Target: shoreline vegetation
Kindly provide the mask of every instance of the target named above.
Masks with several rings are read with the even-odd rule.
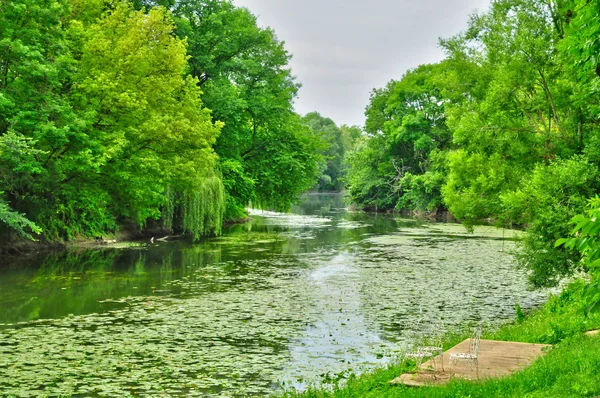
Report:
[[[193,239],[219,234],[225,222],[246,218],[245,206],[248,202],[279,211],[288,210],[300,194],[324,179],[323,187],[339,186],[342,157],[330,157],[334,142],[341,144],[341,135],[333,136],[294,111],[293,102],[300,86],[289,67],[290,55],[272,29],[259,26],[253,13],[226,0],[145,1],[16,0],[0,6],[0,51],[3,55],[0,71],[0,238],[18,236],[50,242],[75,240],[116,234],[120,226],[159,227],[188,235]],[[356,136],[362,130],[349,127]]]
[[[13,236],[12,239],[6,237],[0,244],[0,255],[8,255],[15,256],[26,255],[33,252],[62,250],[70,248],[92,249],[97,248],[120,248],[125,247],[129,244],[136,244],[149,243],[152,238],[156,240],[178,240],[183,239],[192,240],[192,237],[182,234],[175,233],[171,230],[159,227],[155,228],[145,228],[141,229],[134,226],[129,226],[129,228],[121,228],[117,233],[111,234],[106,234],[91,238],[83,236],[75,237],[70,240],[31,240],[21,236]],[[245,217],[234,220],[228,220],[224,221],[223,228],[245,223],[250,221],[252,217]],[[200,242],[204,239],[209,239],[210,235],[201,238]]]
[[[191,237],[175,233],[171,230],[159,227],[153,228],[138,228],[132,225],[120,229],[117,233],[100,235],[92,238],[82,236],[67,240],[32,240],[25,237],[13,234],[12,238],[8,236],[0,243],[0,255],[23,255],[32,252],[59,250],[72,247],[81,248],[95,248],[110,247],[115,244],[121,245],[127,243],[145,242],[153,238],[175,237],[179,239],[191,239]],[[405,209],[398,211],[391,209],[359,209],[351,205],[346,208],[350,211],[389,215],[399,215],[410,218],[432,222],[459,223],[448,211],[422,212],[416,210],[410,211]],[[248,222],[253,218],[248,216],[241,218],[223,221],[223,228]],[[345,195],[340,191],[307,191],[303,195]],[[485,225],[496,226],[495,222],[491,221]],[[200,239],[208,239],[212,236],[206,236]]]

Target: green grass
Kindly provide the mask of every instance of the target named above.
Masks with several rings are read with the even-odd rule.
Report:
[[[319,389],[310,389],[302,393],[291,391],[285,393],[283,397],[292,398],[392,397],[529,397],[533,398],[564,397],[595,397],[600,395],[600,337],[590,337],[583,334],[586,330],[600,328],[600,313],[587,318],[581,309],[586,306],[581,296],[581,283],[573,283],[558,296],[553,297],[541,308],[523,316],[518,316],[515,322],[493,330],[486,331],[483,338],[499,340],[555,344],[546,354],[537,360],[528,368],[508,377],[477,382],[455,380],[442,387],[432,387],[414,388],[390,385],[389,381],[406,371],[414,370],[414,363],[395,365],[356,377],[350,377],[344,385],[333,390]],[[460,333],[448,336],[445,346],[452,346],[466,336]]]
[[[484,334],[484,338],[507,341],[511,341],[535,343],[556,344],[570,337],[576,337],[589,330],[600,328],[600,313],[586,317],[583,310],[586,304],[582,296],[583,282],[574,282],[559,295],[551,297],[545,305],[511,324],[503,326],[496,330],[490,331]]]

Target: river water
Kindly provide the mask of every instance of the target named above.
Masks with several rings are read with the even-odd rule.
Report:
[[[470,234],[460,225],[418,222],[397,217],[347,212],[339,195],[309,195],[289,214],[252,211],[253,221],[233,227],[222,236],[197,245],[185,242],[127,245],[122,248],[79,250],[14,259],[0,258],[0,396],[36,397],[40,396],[107,397],[142,396],[262,396],[285,389],[332,383],[350,374],[386,365],[414,340],[420,331],[463,328],[482,322],[490,326],[513,318],[516,301],[526,310],[545,301],[548,293],[527,291],[524,273],[515,270],[511,254],[518,232],[485,227]]]

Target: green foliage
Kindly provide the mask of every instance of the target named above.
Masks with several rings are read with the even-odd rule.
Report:
[[[36,224],[43,228],[45,239],[71,239],[77,236],[96,236],[116,230],[120,224],[132,222],[142,226],[149,220],[162,218],[165,226],[190,233],[196,239],[202,235],[219,232],[224,217],[231,219],[242,218],[249,202],[284,210],[316,181],[321,160],[321,139],[312,135],[293,111],[292,102],[298,87],[288,67],[290,56],[272,30],[258,27],[255,16],[246,9],[221,0],[107,2],[103,0],[15,0],[0,6],[0,139],[0,183],[3,225],[27,235],[26,229],[39,233]]]
[[[586,213],[575,216],[571,221],[575,226],[571,232],[571,238],[561,238],[556,241],[556,246],[563,246],[568,249],[575,250],[579,252],[581,256],[581,262],[584,268],[590,273],[591,279],[590,284],[586,285],[585,294],[588,300],[587,305],[586,312],[600,312],[600,285],[599,281],[600,277],[600,197],[596,196],[590,199]]]
[[[52,145],[68,142],[69,123],[74,117],[62,88],[69,76],[73,61],[67,46],[66,35],[61,25],[61,19],[66,17],[68,10],[67,1],[34,1],[18,0],[2,4],[0,15],[0,51],[3,55],[0,64],[0,140],[0,190],[5,192],[5,202],[10,208],[4,208],[5,220],[9,217],[12,221],[8,226],[19,230],[27,226],[24,219],[15,218],[17,213],[25,213],[31,221],[38,217],[33,210],[35,201],[48,202],[55,186],[54,165],[49,159],[56,154],[52,150]]]
[[[148,219],[160,218],[167,187],[179,192],[205,193],[205,200],[221,200],[203,208],[215,212],[207,217],[183,217],[196,223],[177,226],[195,235],[219,231],[224,199],[214,188],[223,185],[210,182],[215,178],[216,156],[212,149],[222,124],[212,122],[210,114],[199,99],[201,92],[194,78],[187,74],[186,42],[173,36],[174,25],[165,9],[153,8],[146,13],[134,11],[126,2],[106,8],[104,2],[60,2],[20,0],[9,4],[0,17],[0,42],[5,54],[0,85],[0,168],[2,175],[0,189],[7,192],[6,202],[14,212],[24,213],[42,227],[46,239],[73,238],[78,235],[93,236],[115,230],[120,222],[133,221],[142,226]]]
[[[0,137],[0,181],[2,181],[1,188],[14,190],[18,189],[21,184],[19,177],[20,173],[24,172],[30,175],[36,174],[40,172],[39,162],[36,161],[36,156],[43,155],[43,153],[31,147],[31,140],[21,135],[16,134],[14,131],[9,131]],[[30,232],[38,235],[42,232],[41,228],[21,214],[11,209],[10,205],[3,200],[4,196],[4,192],[0,191],[0,222],[4,225],[0,230],[7,229],[16,231],[20,235],[34,241],[34,239]]]
[[[208,231],[213,231],[217,234],[220,234],[223,221],[224,207],[224,189],[222,181],[220,177],[214,176],[215,177],[203,179],[200,186],[188,192],[184,192],[182,196],[183,229],[191,233],[194,239],[198,239]]]
[[[350,131],[346,138],[342,131],[331,119],[322,117],[318,112],[313,112],[304,116],[303,120],[310,128],[315,136],[326,143],[327,148],[322,150],[323,160],[321,176],[317,187],[319,191],[338,191],[343,188],[343,184],[342,180],[344,176],[343,162],[346,150],[346,142],[352,140]],[[356,131],[351,132],[356,135]]]
[[[252,178],[256,183],[256,202],[252,203],[264,208],[270,208],[280,211],[287,211],[291,205],[297,201],[300,195],[314,185],[319,175],[319,165],[322,159],[320,152],[322,144],[320,140],[316,140],[309,128],[304,124],[298,115],[290,114],[286,123],[271,131],[264,131],[265,137],[261,145],[254,146],[252,150],[246,153],[244,159],[249,168]]]
[[[534,286],[544,286],[555,285],[561,277],[568,275],[579,268],[577,256],[572,252],[554,249],[554,241],[568,234],[571,228],[569,222],[573,216],[583,211],[589,197],[599,188],[598,183],[600,175],[597,165],[590,162],[584,157],[574,157],[567,160],[555,160],[546,165],[537,165],[530,176],[526,177],[518,190],[500,196],[503,210],[504,224],[527,224],[527,234],[521,244],[521,250],[517,255],[520,265],[531,271],[529,277]]]
[[[109,192],[119,213],[142,224],[147,218],[159,218],[166,181],[178,191],[202,190],[206,179],[212,176],[215,159],[211,149],[217,134],[219,125],[213,125],[207,110],[203,109],[199,98],[200,92],[193,78],[185,76],[186,60],[184,42],[172,37],[173,26],[163,9],[153,9],[146,15],[121,5],[96,24],[86,30],[87,41],[84,46],[76,86],[85,100],[81,105],[89,115],[96,115],[89,133],[101,146],[98,152],[98,166],[106,175],[102,185],[110,188]]]
[[[363,134],[363,130],[358,126],[353,126],[341,125],[340,128],[344,144],[343,144],[345,152],[351,151],[355,148],[357,144],[360,140]]]
[[[600,163],[600,147],[598,122],[600,118],[600,103],[598,95],[600,88],[600,42],[598,33],[600,25],[600,19],[598,9],[600,5],[598,1],[578,0],[565,2],[560,10],[564,20],[564,39],[560,45],[568,71],[578,78],[577,83],[574,88],[572,98],[579,111],[579,122],[578,126],[579,144],[590,160],[596,163]]]
[[[500,0],[493,2],[487,12],[472,15],[465,32],[440,42],[448,57],[437,65],[423,65],[408,73],[399,81],[391,80],[386,87],[374,90],[366,110],[367,119],[365,129],[371,137],[347,157],[348,173],[346,180],[351,201],[360,207],[382,209],[427,210],[446,209],[468,227],[484,223],[525,227],[528,232],[518,254],[519,264],[530,271],[530,280],[536,286],[555,285],[560,278],[579,268],[574,253],[554,248],[554,241],[569,232],[568,220],[583,210],[586,199],[600,190],[600,141],[599,136],[600,42],[597,38],[600,27],[596,1],[543,2],[536,0]]]
[[[576,69],[581,80],[586,81],[595,81],[600,75],[599,67],[600,65],[600,39],[598,35],[598,27],[600,24],[600,18],[598,11],[600,4],[599,0],[574,0],[565,2],[562,6],[562,12],[566,18],[565,23],[566,36],[562,46],[571,58],[573,65]]]
[[[522,323],[525,318],[525,314],[522,309],[519,303],[516,303],[515,306],[516,318],[515,322],[518,323]]]
[[[434,150],[429,153],[429,168],[425,173],[414,175],[409,172],[405,173],[398,183],[398,187],[405,193],[399,199],[396,207],[400,209],[412,209],[425,210],[431,212],[444,208],[441,191],[446,179],[447,166],[446,153],[438,150]]]
[[[374,90],[366,114],[367,118],[365,130],[370,136],[362,141],[358,140],[354,151],[347,156],[348,171],[347,182],[350,199],[361,208],[422,210],[433,211],[444,206],[441,199],[441,189],[446,161],[441,151],[447,148],[451,137],[445,121],[445,106],[438,81],[444,69],[443,64],[421,66],[409,72],[399,81],[391,81],[385,89]]]
[[[573,127],[578,123],[568,100],[571,90],[570,78],[557,63],[556,49],[551,47],[556,41],[557,34],[548,19],[548,6],[536,1],[511,1],[496,1],[488,13],[474,16],[465,34],[442,43],[448,52],[452,67],[463,69],[466,58],[470,63],[467,74],[460,69],[454,72],[459,81],[449,86],[449,95],[454,98],[472,98],[472,100],[455,100],[449,108],[448,117],[457,150],[451,155],[448,182],[444,190],[444,199],[454,215],[470,224],[503,216],[501,196],[517,189],[537,164],[543,164],[558,156],[570,156],[575,148],[576,140]],[[538,32],[532,40],[531,31]],[[471,70],[480,70],[476,75]]]
[[[394,208],[396,199],[391,184],[394,177],[393,159],[391,159],[385,150],[385,142],[383,136],[373,136],[375,137],[364,138],[358,143],[356,149],[347,155],[346,161],[348,169],[348,173],[346,179],[348,194],[352,202],[362,208],[375,209],[379,209]]]
[[[225,219],[237,219],[245,216],[245,208],[249,203],[286,210],[297,198],[299,194],[314,184],[318,177],[318,166],[321,162],[318,140],[310,136],[293,111],[292,103],[299,86],[295,81],[288,66],[291,57],[272,30],[259,27],[253,14],[245,8],[236,7],[232,2],[216,0],[194,0],[185,2],[177,2],[170,7],[176,22],[178,36],[187,39],[190,71],[203,91],[202,98],[204,103],[212,112],[213,119],[225,123],[214,147],[220,159],[226,194]]]
[[[19,234],[31,240],[35,240],[29,231],[39,235],[42,233],[42,229],[28,219],[23,215],[11,210],[10,206],[4,202],[0,200],[0,222],[10,229],[15,230]],[[0,195],[4,194],[0,191]]]
[[[454,73],[477,90],[469,92],[474,101],[462,101],[449,108],[449,124],[454,132],[454,143],[459,147],[450,157],[448,180],[443,189],[444,199],[452,213],[470,225],[493,219],[505,225],[525,225],[528,232],[518,256],[520,263],[531,271],[530,278],[535,286],[554,285],[558,279],[577,268],[574,254],[554,249],[553,242],[568,232],[568,219],[582,210],[586,199],[599,189],[597,147],[592,125],[594,119],[579,100],[581,88],[573,78],[557,45],[563,33],[559,26],[566,13],[551,4],[532,1],[501,1],[493,4],[489,13],[474,17],[466,34],[443,43],[455,65],[461,68]],[[465,59],[474,60],[468,74],[462,71]],[[471,74],[470,70],[480,68],[482,78]],[[576,156],[576,152],[585,152],[589,157]],[[531,31],[539,32],[532,39]],[[480,91],[480,87],[488,87],[485,92]]]
[[[255,200],[255,182],[244,170],[244,165],[239,161],[232,159],[221,159],[221,169],[223,176],[223,181],[225,186],[226,202],[224,220],[236,220],[244,218],[246,214],[245,206]]]

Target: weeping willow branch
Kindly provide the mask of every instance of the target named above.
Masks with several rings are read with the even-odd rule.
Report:
[[[179,210],[181,217],[181,225],[174,225],[183,229],[185,233],[189,233],[196,240],[203,236],[213,233],[219,235],[221,232],[225,207],[225,198],[224,187],[220,176],[214,176],[203,179],[201,183],[194,189],[187,189],[182,192],[177,192],[170,186],[165,193],[167,198],[165,206],[163,208],[163,222],[166,229],[173,229],[175,216]]]

